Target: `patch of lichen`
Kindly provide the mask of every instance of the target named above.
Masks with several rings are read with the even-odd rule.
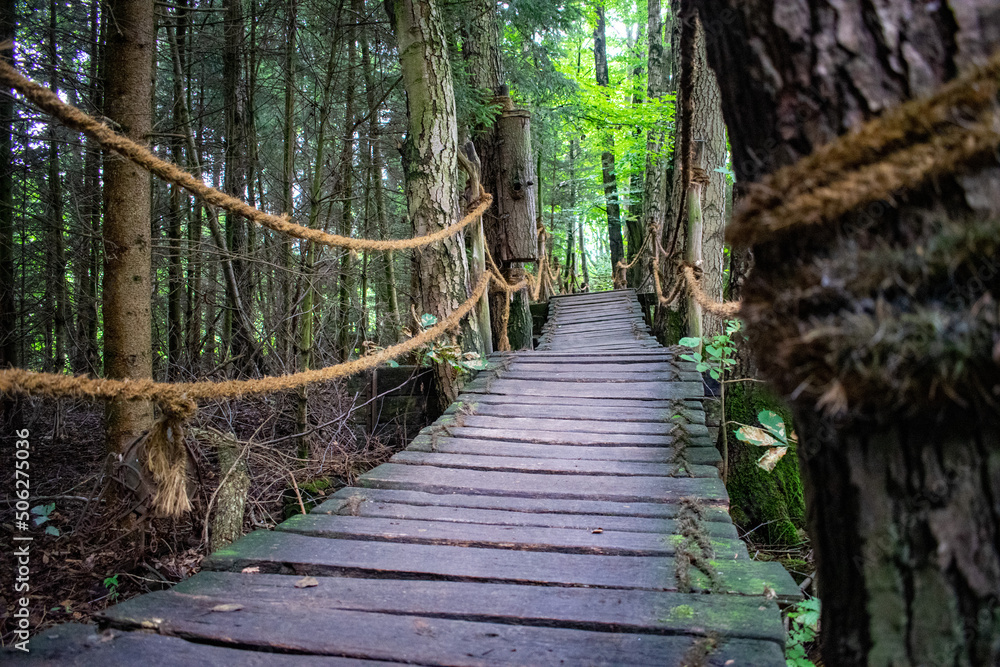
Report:
[[[733,434],[738,426],[731,424],[729,428],[729,472],[727,487],[730,498],[732,519],[745,531],[757,528],[750,539],[776,545],[791,545],[801,542],[799,530],[805,523],[805,505],[803,488],[795,455],[792,451],[780,461],[770,473],[755,464],[763,451],[759,448],[737,440]],[[771,392],[756,383],[735,383],[727,386],[726,409],[728,421],[757,426],[757,415],[760,410],[770,409],[782,416],[786,424],[792,424],[790,411]]]

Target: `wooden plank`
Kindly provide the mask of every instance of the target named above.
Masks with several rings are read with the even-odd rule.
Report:
[[[541,373],[577,372],[582,373],[662,373],[681,372],[678,366],[672,363],[664,361],[647,361],[627,364],[594,362],[590,363],[557,362],[537,359],[526,355],[515,359],[507,365],[507,371],[527,371]]]
[[[583,499],[562,499],[462,494],[458,493],[440,494],[406,490],[345,487],[332,494],[330,499],[319,505],[314,511],[338,513],[345,503],[367,499],[376,502],[390,502],[433,507],[452,507],[476,509],[489,509],[542,514],[549,513],[660,518],[675,518],[679,510],[679,504],[666,502],[620,502]],[[708,506],[704,510],[706,522],[732,522],[724,509]]]
[[[170,593],[135,598],[105,615],[117,624],[132,627],[150,626],[213,644],[247,646],[301,653],[461,667],[487,667],[491,665],[557,665],[680,664],[696,638],[690,636],[599,632],[584,630],[468,621],[434,617],[352,611],[326,607],[316,614],[314,605],[254,599],[241,600],[242,608],[230,613],[212,613],[212,608],[233,598]],[[775,642],[733,638],[722,640],[712,655],[713,664],[723,665],[726,660],[761,660],[753,664],[780,665],[781,651]]]
[[[522,417],[508,417],[500,418],[472,413],[461,418],[461,423],[465,427],[500,429],[524,429],[544,431],[639,435],[668,435],[679,420],[672,420],[661,422],[630,422],[584,421],[565,419]]]
[[[259,567],[261,573],[354,576],[370,578],[414,578],[459,581],[584,586],[671,591],[677,590],[674,558],[575,554],[353,540],[333,540],[290,533],[260,530],[254,532],[204,559],[202,570],[241,571],[247,567]],[[801,591],[779,563],[741,559],[711,561],[719,583],[718,593],[762,596],[766,586],[776,592],[778,602],[801,599]],[[708,577],[692,568],[691,579],[695,591],[711,589]]]
[[[500,378],[490,383],[488,389],[489,393],[525,396],[554,397],[560,396],[580,398],[659,400],[691,399],[704,397],[704,388],[702,384],[692,382],[661,384],[644,383],[631,385],[614,383],[577,383],[511,380]],[[486,383],[482,378],[478,378],[467,385],[466,391],[487,390]]]
[[[432,466],[446,468],[491,471],[524,472],[569,475],[670,477],[677,474],[677,467],[671,463],[618,461],[612,460],[585,460],[538,458],[491,455],[481,455],[412,451],[403,450],[394,455],[389,461],[396,464]],[[717,466],[692,464],[688,470],[693,477],[718,477],[719,472]]]
[[[724,486],[718,478],[688,478],[623,477],[576,475],[556,475],[453,469],[386,463],[358,477],[358,485],[371,488],[389,488],[437,493],[455,493],[501,495],[544,498],[572,498],[626,502],[677,502],[681,497],[691,496],[699,498],[705,505],[728,506],[728,497]]]
[[[446,410],[446,414],[454,414],[464,409],[472,410],[472,414],[483,416],[537,418],[565,421],[577,421],[650,422],[659,423],[670,422],[675,415],[681,415],[688,423],[704,423],[705,415],[700,402],[685,405],[680,403],[663,407],[644,407],[638,402],[628,402],[624,405],[603,407],[601,401],[570,401],[563,403],[520,402],[506,396],[485,397],[481,395],[465,393]]]
[[[507,456],[531,458],[603,461],[644,461],[665,463],[670,461],[673,454],[672,448],[646,447],[584,447],[569,445],[537,444],[490,440],[441,437],[433,439],[425,434],[414,439],[406,450],[503,457]],[[712,465],[722,461],[721,455],[713,445],[689,447],[686,452],[687,459],[691,464]]]
[[[339,505],[329,504],[330,511],[316,513],[383,518],[449,522],[463,524],[471,523],[504,526],[528,526],[590,530],[600,528],[608,530],[666,535],[675,532],[677,527],[675,520],[641,517],[581,514],[533,513],[526,512],[441,506],[416,505],[386,502],[376,502],[366,499],[353,503],[344,500]],[[704,522],[705,530],[710,536],[734,539],[738,537],[734,524],[723,522]]]
[[[586,529],[439,522],[375,517],[332,515],[313,513],[296,515],[278,525],[276,530],[331,539],[366,540],[401,543],[568,553],[631,556],[673,556],[682,537],[615,530],[598,525]],[[712,547],[718,559],[748,559],[749,555],[743,542],[732,538],[711,538]]]
[[[668,592],[509,585],[461,582],[320,577],[315,587],[295,588],[296,576],[263,574],[251,576],[219,572],[202,572],[176,586],[172,593],[220,598],[224,603],[250,599],[306,607],[321,615],[327,608],[471,620],[650,634],[682,634],[701,635],[711,630],[724,637],[740,637],[770,641],[783,646],[785,634],[775,602],[739,596],[689,594]]]
[[[449,426],[448,430],[453,437],[491,439],[524,442],[577,445],[582,446],[669,446],[675,442],[675,436],[661,435],[598,433],[589,433],[578,431],[547,431],[512,428],[486,428]],[[707,435],[707,427],[696,424],[685,426],[691,437]]]
[[[639,399],[604,397],[550,396],[552,397],[496,394],[485,392],[485,380],[481,383],[476,379],[477,388],[471,388],[467,385],[457,399],[463,402],[514,405],[574,406],[592,409],[596,412],[602,409],[673,409],[686,408],[700,412],[704,410],[703,404],[705,397],[681,399]]]
[[[30,652],[26,653],[8,648],[0,650],[0,663],[11,666],[32,665],[47,665],[67,667],[137,667],[172,667],[184,665],[197,665],[201,667],[320,667],[360,667],[393,664],[388,662],[324,656],[292,655],[263,651],[241,650],[191,642],[184,639],[145,632],[124,632],[117,630],[98,632],[96,626],[71,623],[53,627],[33,637],[29,643]]]
[[[513,369],[502,371],[500,377],[507,379],[556,381],[577,382],[603,382],[607,383],[624,382],[632,383],[643,382],[701,382],[701,375],[696,373],[686,373],[682,374],[675,371],[653,372],[642,372],[620,371],[616,372],[579,370],[555,371],[534,370],[535,369]]]

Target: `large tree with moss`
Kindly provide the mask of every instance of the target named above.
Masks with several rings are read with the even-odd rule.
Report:
[[[744,313],[757,328],[750,334],[762,368],[792,400],[803,440],[798,452],[804,478],[823,609],[824,659],[830,665],[986,665],[1000,662],[1000,428],[997,418],[1000,273],[997,269],[1000,169],[994,157],[959,174],[947,173],[930,186],[903,192],[832,221],[754,242],[755,268],[746,285]],[[908,99],[926,96],[960,73],[985,62],[995,48],[1000,22],[995,0],[866,4],[697,0],[708,34],[708,58],[718,76],[738,181],[756,181]],[[966,123],[959,108],[948,126]],[[993,123],[998,116],[995,91],[991,100]]]

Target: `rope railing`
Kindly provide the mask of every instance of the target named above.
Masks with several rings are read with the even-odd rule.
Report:
[[[485,273],[474,288],[471,296],[443,320],[403,342],[386,348],[373,355],[319,369],[309,370],[287,375],[254,379],[176,383],[157,382],[151,379],[119,380],[34,372],[21,369],[0,370],[0,393],[7,396],[139,401],[155,402],[161,410],[161,415],[150,434],[146,462],[158,487],[154,505],[163,515],[176,516],[191,509],[186,490],[185,475],[184,426],[197,413],[198,401],[213,399],[236,399],[251,395],[267,394],[295,389],[311,384],[348,376],[401,356],[437,339],[456,326],[474,308],[494,277]]]
[[[367,239],[342,236],[292,223],[287,215],[277,215],[266,213],[232,196],[205,184],[174,164],[157,157],[146,147],[116,132],[104,123],[77,108],[65,103],[49,89],[25,77],[7,63],[0,61],[0,82],[16,90],[35,106],[56,118],[63,124],[92,138],[106,148],[112,150],[147,171],[166,181],[184,189],[205,202],[234,214],[242,216],[262,227],[297,238],[332,247],[339,247],[354,251],[392,251],[418,248],[451,237],[482,216],[492,204],[492,195],[484,193],[476,203],[475,207],[456,223],[422,236],[405,239]]]
[[[159,407],[161,415],[150,433],[146,448],[146,463],[157,487],[153,506],[164,516],[178,516],[191,508],[186,488],[186,455],[184,443],[184,426],[197,412],[199,401],[211,399],[235,399],[247,396],[285,391],[354,374],[408,353],[438,338],[459,324],[481,299],[491,280],[506,289],[510,287],[497,270],[482,276],[468,299],[439,323],[405,341],[359,359],[293,374],[252,379],[179,383],[157,382],[151,379],[106,379],[9,369],[0,371],[0,393],[8,396],[138,401],[153,402]],[[492,196],[482,191],[473,208],[456,223],[426,235],[400,240],[372,240],[335,235],[293,223],[288,217],[269,214],[215,188],[206,185],[174,164],[158,158],[148,148],[117,133],[101,121],[62,101],[52,91],[25,77],[12,67],[0,60],[0,83],[16,90],[26,99],[70,128],[81,132],[147,171],[186,190],[206,202],[277,232],[323,245],[357,251],[365,250],[380,251],[419,248],[455,235],[486,212],[492,203]]]

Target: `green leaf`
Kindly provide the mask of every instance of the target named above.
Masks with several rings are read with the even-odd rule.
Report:
[[[394,360],[390,359],[386,363],[388,367],[394,368],[399,367],[399,363]]]
[[[49,516],[38,516],[34,518],[34,523],[37,527],[43,524],[49,520]]]
[[[699,348],[702,344],[702,339],[694,337],[685,337],[678,341],[679,345],[692,348]]]
[[[721,380],[721,371],[717,368],[710,368],[709,373],[712,378],[716,380]]]
[[[421,316],[420,321],[421,326],[426,329],[434,326],[438,321],[438,317],[428,313],[426,313]]]
[[[710,365],[704,362],[701,362],[697,364],[696,369],[698,372],[704,372],[710,368]]]
[[[60,536],[60,531],[55,527],[50,525],[46,528],[45,533],[49,535],[52,535],[57,537]]]
[[[778,414],[770,410],[761,410],[758,415],[758,419],[762,425],[773,434],[781,442],[787,444],[787,437],[784,422]]]

